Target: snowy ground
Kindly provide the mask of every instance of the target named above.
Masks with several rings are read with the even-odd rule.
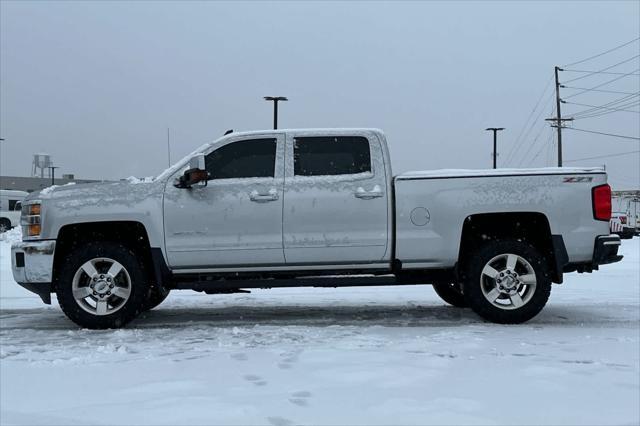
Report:
[[[0,424],[261,424],[282,426],[297,424],[638,424],[640,420],[640,247],[638,238],[622,242],[623,261],[593,274],[567,274],[565,284],[553,288],[551,299],[543,313],[526,325],[506,326],[484,323],[471,312],[443,305],[429,286],[349,289],[274,289],[246,294],[209,296],[191,292],[176,292],[160,307],[122,330],[98,332],[78,329],[65,318],[55,303],[50,307],[16,285],[11,278],[8,243],[0,241]]]

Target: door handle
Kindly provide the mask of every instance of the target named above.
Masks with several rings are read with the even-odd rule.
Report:
[[[363,190],[365,189],[359,186],[354,194],[355,197],[358,198],[367,200],[377,198],[383,197],[384,193],[379,185],[375,185],[373,189],[370,191]]]
[[[260,193],[256,190],[252,191],[249,195],[250,200],[254,202],[266,202],[275,201],[279,199],[278,193],[274,188],[265,193]]]

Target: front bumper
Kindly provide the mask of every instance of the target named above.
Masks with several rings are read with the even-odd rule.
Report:
[[[11,249],[11,253],[12,271],[15,281],[24,288],[37,294],[41,297],[44,303],[51,304],[51,284],[53,280],[53,262],[55,250],[55,241],[51,240],[46,241],[33,241],[14,243]]]
[[[608,235],[606,236],[598,236],[596,239],[592,263],[596,270],[598,265],[608,264],[617,262],[621,260],[624,256],[616,254],[621,243],[619,235]]]

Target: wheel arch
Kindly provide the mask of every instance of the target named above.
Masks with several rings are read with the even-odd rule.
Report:
[[[546,215],[539,212],[511,212],[507,213],[485,213],[470,215],[465,218],[462,231],[458,259],[462,263],[474,250],[485,242],[505,238],[513,238],[525,241],[534,246],[547,261],[553,282],[562,283],[563,279],[563,268],[568,262],[568,255],[561,235],[553,235]]]
[[[67,254],[82,244],[99,241],[108,241],[123,244],[140,255],[142,261],[146,268],[146,272],[154,282],[158,282],[157,274],[147,231],[142,223],[134,221],[106,221],[104,222],[89,222],[65,225],[60,230],[57,237],[53,265],[53,276],[52,291],[56,290],[58,271]]]

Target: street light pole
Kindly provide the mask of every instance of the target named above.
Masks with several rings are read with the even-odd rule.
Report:
[[[273,129],[277,129],[278,127],[278,102],[281,101],[288,101],[287,97],[279,96],[266,96],[265,95],[264,100],[269,101],[273,101],[274,105],[273,125]]]
[[[49,166],[48,168],[50,169],[51,173],[51,185],[55,185],[55,169],[60,168],[59,166]]]
[[[500,128],[490,127],[492,128],[487,128],[484,130],[489,131],[493,131],[493,169],[497,169],[497,132],[500,131],[504,130],[506,128]]]

